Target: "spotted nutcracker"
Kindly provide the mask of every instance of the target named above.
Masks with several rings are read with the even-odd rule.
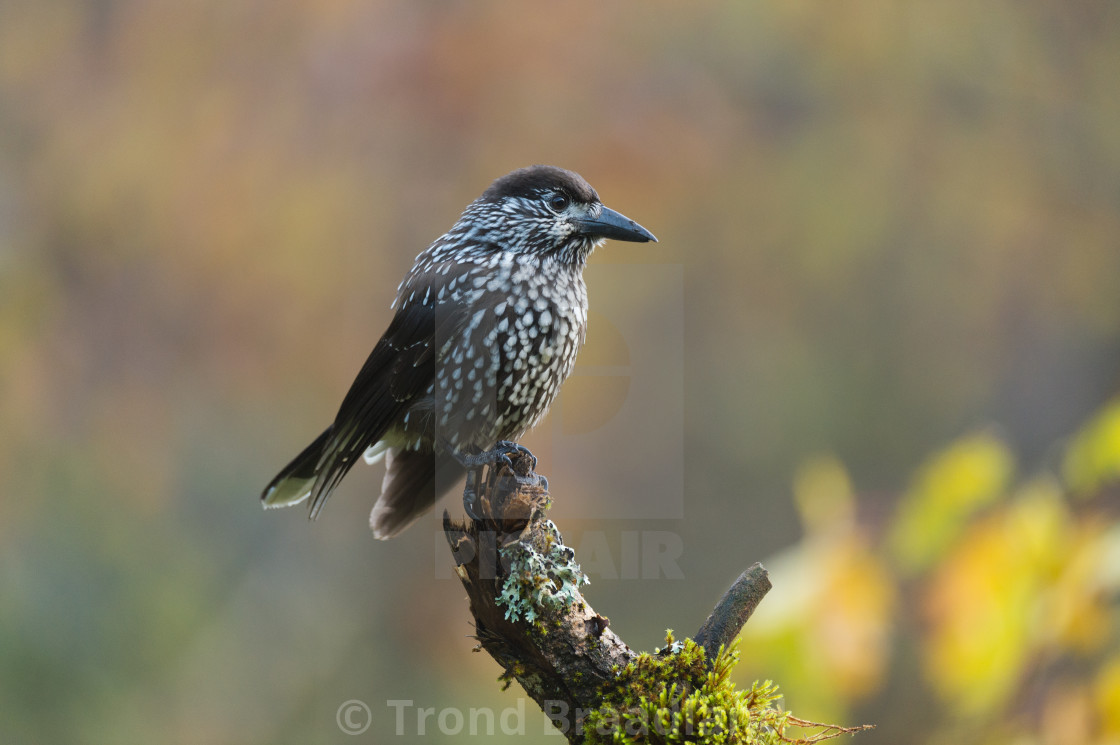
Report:
[[[451,229],[420,254],[398,289],[395,315],[348,391],[332,424],[273,479],[261,497],[265,507],[289,506],[310,498],[310,517],[316,517],[332,491],[362,455],[370,464],[384,457],[387,471],[370,519],[374,535],[382,540],[396,535],[421,515],[481,457],[507,449],[545,415],[572,369],[585,337],[588,303],[582,272],[592,250],[606,239],[641,242],[657,240],[648,230],[602,204],[595,190],[575,172],[539,164],[501,176],[465,210]]]

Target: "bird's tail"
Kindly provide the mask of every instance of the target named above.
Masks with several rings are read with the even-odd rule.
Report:
[[[408,449],[388,448],[385,455],[386,471],[380,495],[371,513],[371,526],[375,538],[382,540],[390,538],[401,532],[432,507],[435,501],[452,487],[464,475],[464,469],[452,457],[442,453],[438,454],[427,448],[415,450]]]
[[[297,504],[307,499],[311,492],[316,476],[316,471],[332,429],[329,427],[293,459],[270,483],[261,496],[262,505],[266,508],[286,507]]]

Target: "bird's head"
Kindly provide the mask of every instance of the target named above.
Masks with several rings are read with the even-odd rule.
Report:
[[[536,165],[514,171],[496,180],[463,214],[480,230],[482,240],[494,240],[504,251],[549,256],[566,263],[583,264],[594,247],[609,239],[637,242],[657,241],[655,236],[636,222],[603,205],[594,189],[579,174],[553,166]]]

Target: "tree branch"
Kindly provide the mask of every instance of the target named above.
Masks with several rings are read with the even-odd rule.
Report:
[[[766,569],[759,563],[755,563],[741,574],[732,586],[728,589],[704,624],[693,639],[704,648],[709,657],[714,657],[722,646],[730,646],[765,595],[772,587]]]
[[[504,669],[503,679],[516,680],[573,743],[585,739],[581,729],[583,715],[601,705],[605,689],[638,655],[609,628],[609,620],[587,604],[578,587],[586,581],[555,525],[544,516],[550,503],[546,479],[531,472],[532,456],[513,456],[513,469],[489,467],[480,479],[477,473],[469,477],[464,499],[473,518],[457,523],[444,512],[444,531],[455,559],[457,572],[467,592],[480,649],[487,651]],[[729,645],[771,586],[762,565],[756,564],[744,572],[724,596],[695,638],[706,651],[709,666],[722,645]]]

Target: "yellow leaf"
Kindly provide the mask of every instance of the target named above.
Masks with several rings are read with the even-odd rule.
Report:
[[[941,697],[960,711],[973,713],[990,711],[1000,706],[1013,689],[1026,662],[1030,601],[1035,586],[1031,574],[1019,560],[1018,549],[1002,514],[996,514],[972,527],[951,555],[940,564],[925,595],[924,611],[930,626],[929,636],[923,649],[927,676]]]
[[[854,502],[851,483],[845,467],[835,456],[827,455],[812,458],[801,465],[794,477],[794,498],[808,533],[842,525],[850,525],[854,516]]]
[[[1086,425],[1075,437],[1066,454],[1063,465],[1064,474],[1067,482],[1076,494],[1089,495],[1096,491],[1104,484],[1120,476],[1120,400],[1112,403]]]
[[[828,567],[814,613],[816,638],[822,674],[828,676],[845,694],[849,701],[858,699],[878,689],[883,677],[889,653],[889,642],[895,599],[895,590],[891,576],[878,557],[872,555],[859,537],[854,534],[848,540],[836,543],[833,553],[821,567]]]
[[[1014,463],[1011,453],[1003,442],[990,433],[979,433],[961,439],[936,456],[923,467],[912,485],[900,502],[899,512],[889,535],[889,548],[904,570],[919,571],[927,568],[942,555],[957,538],[969,517],[982,507],[993,503],[1002,496],[1013,473]]]

